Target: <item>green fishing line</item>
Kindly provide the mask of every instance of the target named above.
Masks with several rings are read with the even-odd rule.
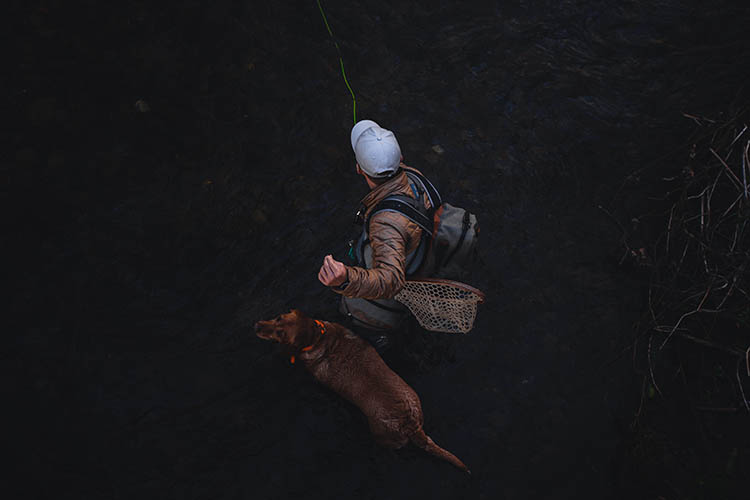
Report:
[[[317,0],[317,4],[326,27],[329,34],[335,46],[338,53],[341,71],[344,81],[352,97],[353,101],[353,115],[354,125],[357,122],[356,117],[356,100],[355,95],[348,81],[345,73],[343,60],[339,46],[336,41],[328,22],[320,1],[321,0]]]

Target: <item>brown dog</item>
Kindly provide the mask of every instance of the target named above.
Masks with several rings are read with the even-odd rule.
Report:
[[[286,346],[293,352],[291,361],[299,360],[315,378],[357,406],[368,418],[370,429],[376,441],[383,446],[394,449],[401,448],[409,442],[469,473],[469,469],[455,456],[437,445],[423,431],[423,415],[419,397],[409,385],[388,367],[372,346],[341,325],[307,318],[297,309],[269,321],[259,321],[255,326],[256,335],[262,339],[273,340]]]

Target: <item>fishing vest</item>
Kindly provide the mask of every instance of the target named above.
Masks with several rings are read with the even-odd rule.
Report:
[[[464,209],[444,202],[434,185],[423,175],[414,169],[403,167],[415,197],[404,195],[391,195],[380,201],[370,212],[364,223],[363,230],[354,248],[354,252],[357,264],[362,267],[372,268],[372,252],[369,242],[369,223],[373,216],[384,211],[392,211],[401,214],[419,226],[422,230],[421,241],[417,248],[406,256],[405,273],[407,278],[416,274],[438,278],[457,280],[463,279],[476,258],[479,229],[478,221],[475,215]],[[422,200],[426,196],[432,208],[426,209]]]
[[[379,202],[369,213],[363,224],[363,230],[354,247],[354,253],[355,261],[359,267],[371,268],[373,262],[369,234],[369,224],[373,216],[381,212],[390,211],[399,213],[419,226],[422,230],[419,245],[411,252],[405,256],[405,275],[409,277],[414,275],[421,269],[430,246],[430,239],[432,235],[432,214],[435,210],[425,208],[422,200],[426,194],[431,206],[436,206],[440,201],[439,194],[435,199],[427,190],[423,181],[430,182],[423,176],[419,177],[416,171],[407,167],[403,167],[415,197],[397,194],[388,196]],[[437,192],[430,183],[433,193]]]

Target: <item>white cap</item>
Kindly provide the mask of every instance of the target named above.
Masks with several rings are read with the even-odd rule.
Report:
[[[390,131],[382,128],[372,120],[363,120],[356,123],[351,132],[351,142],[359,167],[369,176],[375,178],[388,177],[397,171],[401,158],[401,150],[394,134]]]

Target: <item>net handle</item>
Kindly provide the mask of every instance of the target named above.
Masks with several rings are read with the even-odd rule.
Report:
[[[407,280],[407,283],[413,282],[416,283],[423,282],[441,284],[452,286],[474,294],[478,296],[480,304],[485,302],[485,295],[482,291],[467,284],[460,282],[456,281],[437,278],[421,278],[419,279],[411,280]]]

